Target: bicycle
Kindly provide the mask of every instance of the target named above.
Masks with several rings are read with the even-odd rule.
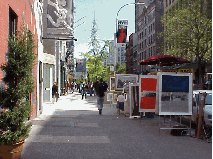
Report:
[[[212,127],[208,125],[205,125],[205,124],[201,126],[201,133],[202,131],[201,136],[202,139],[206,139],[207,142],[210,143],[212,142]]]

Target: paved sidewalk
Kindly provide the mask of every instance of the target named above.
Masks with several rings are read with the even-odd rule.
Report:
[[[91,96],[87,95],[87,98],[82,100],[80,93],[76,92],[72,93],[67,94],[69,95],[60,96],[60,99],[59,97],[58,102],[54,102],[54,104],[51,102],[49,102],[43,103],[43,111],[41,115],[34,120],[37,120],[52,115],[57,116],[55,115],[70,116],[78,116],[84,114],[98,114],[97,100],[97,96]],[[114,106],[109,104],[104,104],[103,111],[103,115],[114,115],[117,113],[117,109],[115,108],[115,104]]]
[[[61,96],[56,104],[47,103],[45,104],[43,114],[39,117],[32,121],[33,125],[29,136],[24,145],[22,155],[22,159],[102,159],[133,159],[137,158],[150,159],[150,158],[157,159],[212,159],[212,145],[203,140],[198,139],[187,136],[173,136],[170,134],[170,130],[162,130],[159,134],[159,119],[156,115],[154,118],[130,119],[122,114],[118,116],[116,107],[108,105],[104,105],[103,111],[103,115],[99,115],[96,103],[96,97],[89,97],[85,100],[81,100],[81,94],[76,93],[65,96]],[[164,126],[163,117],[160,121],[160,126]]]

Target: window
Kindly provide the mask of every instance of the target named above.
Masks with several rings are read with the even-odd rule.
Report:
[[[155,30],[154,25],[154,21],[153,24],[153,32]]]
[[[149,27],[149,34],[150,32],[150,25]]]
[[[150,47],[149,49],[149,58],[150,56]]]
[[[151,33],[152,31],[152,23],[151,25]]]
[[[144,52],[144,59],[146,59],[146,49]]]
[[[146,36],[146,28],[145,30],[145,38]]]
[[[15,12],[10,8],[9,9],[9,34],[11,37],[12,33],[15,33],[17,29],[17,16]]]
[[[142,39],[143,37],[143,31],[142,33]]]
[[[155,55],[155,46],[153,46],[153,55]]]
[[[146,46],[146,38],[145,40],[145,48]]]
[[[151,57],[152,55],[152,46],[151,48]]]

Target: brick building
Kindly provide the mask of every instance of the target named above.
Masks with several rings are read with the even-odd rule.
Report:
[[[128,74],[132,74],[137,72],[134,71],[134,67],[135,59],[137,64],[137,59],[134,58],[136,57],[133,55],[135,51],[135,45],[137,44],[136,40],[137,41],[136,39],[137,37],[136,33],[132,33],[129,37],[129,43],[127,43],[126,52],[126,73]]]
[[[0,42],[1,46],[0,55],[0,63],[5,63],[6,59],[7,61],[6,54],[8,51],[8,44],[7,40],[9,36],[10,35],[15,31],[20,29],[20,26],[24,23],[27,28],[35,35],[34,38],[37,39],[37,35],[36,26],[35,16],[33,6],[34,1],[32,0],[8,0],[6,1],[0,1]],[[34,92],[30,95],[32,108],[32,112],[30,118],[31,119],[35,118],[36,116],[36,108],[37,102],[36,97],[37,99],[36,91],[36,87],[35,87]],[[4,78],[4,74],[0,69],[1,88],[3,89],[5,86],[4,82],[2,80],[3,76]],[[33,72],[33,76],[35,77],[35,85],[36,85],[37,70],[35,65]]]
[[[163,15],[163,1],[161,0],[155,0],[149,4],[148,7],[144,6],[142,13],[136,17],[136,24],[135,24],[137,36],[138,36],[137,51],[137,60],[138,62],[151,56],[161,53],[160,46],[161,48],[162,43],[162,39],[158,38],[157,37],[160,32],[162,32],[163,28],[161,23],[160,20]],[[138,64],[137,68],[137,72],[145,74],[151,70],[148,66],[142,66]],[[137,9],[136,7],[136,12],[138,12]]]

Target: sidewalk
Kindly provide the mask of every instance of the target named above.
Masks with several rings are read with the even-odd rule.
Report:
[[[73,117],[74,116],[78,116],[82,114],[89,114],[87,115],[93,114],[97,114],[98,116],[97,97],[98,96],[93,96],[87,95],[87,99],[83,99],[82,101],[82,97],[79,92],[75,92],[73,93],[69,93],[68,95],[60,96],[60,99],[59,97],[58,102],[54,102],[54,104],[51,102],[49,102],[43,103],[43,111],[41,115],[35,119],[33,120],[39,120],[48,116],[53,115],[55,116],[60,115],[65,116],[69,116]],[[103,115],[115,115],[117,112],[117,108],[116,110],[115,106],[108,104],[104,104],[103,111]]]
[[[122,114],[118,116],[116,107],[105,104],[103,110],[103,114],[99,115],[96,103],[96,97],[92,97],[88,96],[86,100],[82,100],[79,93],[75,92],[75,93],[60,97],[58,102],[54,104],[45,102],[43,114],[37,118],[33,120],[33,124],[31,132],[24,145],[22,153],[22,159],[77,159],[81,158],[88,159],[106,159],[110,158],[115,159],[132,159],[139,158],[148,159],[152,158],[157,159],[171,159],[186,159],[190,158],[197,159],[212,159],[212,145],[203,140],[198,139],[188,136],[173,136],[170,134],[170,130],[163,130],[159,133],[159,119],[156,115],[154,118],[131,119]],[[163,118],[161,118],[160,123],[161,128],[165,125]]]

